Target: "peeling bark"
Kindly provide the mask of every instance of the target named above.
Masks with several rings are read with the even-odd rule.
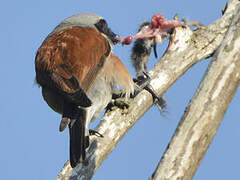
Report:
[[[240,5],[239,0],[233,0],[228,6],[222,18],[207,27],[192,31],[188,28],[177,28],[171,37],[171,40],[168,48],[164,55],[149,73],[152,80],[151,85],[160,96],[182,75],[194,64],[212,55],[221,43],[226,32],[233,17],[236,13],[236,11]],[[93,137],[91,140],[91,144],[86,157],[89,159],[89,163],[86,167],[80,164],[74,169],[71,168],[69,162],[66,163],[56,179],[59,180],[87,180],[91,178],[98,168],[108,155],[115,147],[120,140],[125,134],[137,121],[153,104],[152,97],[150,93],[144,90],[129,102],[129,107],[126,111],[117,108],[111,111],[106,112],[101,122],[96,129],[99,132],[104,135],[104,138],[97,138]],[[179,133],[178,129],[175,134]]]
[[[193,177],[200,163],[215,135],[227,109],[240,83],[240,9],[239,9],[230,26],[226,36],[214,55],[211,63],[206,74],[197,91],[193,99],[186,110],[169,145],[157,168],[150,179],[153,180],[171,180],[175,179],[182,180],[191,180]]]

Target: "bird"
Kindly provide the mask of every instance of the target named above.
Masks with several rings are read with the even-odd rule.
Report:
[[[36,82],[42,89],[42,95],[47,104],[56,112],[61,114],[62,118],[59,127],[59,131],[63,131],[67,127],[69,128],[70,142],[70,164],[73,169],[80,163],[86,162],[86,151],[90,144],[90,135],[103,136],[94,130],[88,130],[89,123],[98,118],[111,100],[113,90],[120,87],[128,98],[134,91],[135,86],[131,75],[127,69],[118,57],[112,51],[115,44],[119,43],[121,40],[120,36],[115,34],[109,27],[106,20],[100,15],[83,13],[74,15],[63,20],[46,38],[38,49],[36,55],[35,60]]]

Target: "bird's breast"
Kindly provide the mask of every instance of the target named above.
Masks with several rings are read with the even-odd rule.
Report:
[[[86,93],[89,98],[92,102],[93,103],[91,107],[91,108],[94,113],[91,121],[92,121],[99,117],[101,113],[106,107],[111,100],[112,98],[112,87],[111,83],[109,79],[106,75],[102,69],[98,74],[94,82],[91,86]]]

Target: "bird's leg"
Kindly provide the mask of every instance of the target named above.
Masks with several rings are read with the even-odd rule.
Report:
[[[161,112],[166,108],[167,104],[166,100],[160,96],[159,97],[157,93],[149,83],[150,82],[150,78],[148,74],[145,72],[144,71],[144,76],[141,76],[136,79],[134,79],[135,83],[139,90],[145,89],[146,90],[150,93],[151,93],[151,94],[153,98],[153,102],[156,104],[160,111]],[[135,94],[136,96],[140,91]]]

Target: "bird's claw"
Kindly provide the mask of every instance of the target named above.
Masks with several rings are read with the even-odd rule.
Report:
[[[141,75],[138,76],[137,79],[133,79],[133,80],[136,84],[137,86],[140,90],[144,89],[144,87],[148,85],[150,80],[150,77],[147,72],[143,71],[142,71]]]
[[[125,101],[125,98],[124,100],[120,98],[119,99],[115,99],[114,101],[114,105],[122,109],[126,109],[129,108],[129,104]]]
[[[104,136],[98,132],[94,130],[90,129],[89,128],[89,132],[90,136],[95,135],[95,136],[103,138]]]
[[[159,108],[160,112],[164,112],[162,111],[167,107],[167,103],[166,101],[163,97],[159,96],[158,96],[156,92],[150,84],[148,84],[148,85],[144,87],[144,89],[151,93],[152,97],[153,97],[153,101],[157,106]]]
[[[153,96],[153,101],[157,106],[159,108],[160,112],[163,112],[163,109],[165,109],[167,105],[167,103],[165,99],[160,96],[159,97],[157,93],[149,83],[150,79],[151,79],[147,72],[143,72],[144,76],[138,76],[138,78],[136,79],[134,79],[134,81],[139,89],[141,90],[144,89],[148,91],[150,94],[151,92],[152,98]]]
[[[120,91],[118,92],[113,93],[112,100],[108,105],[106,108],[107,111],[111,111],[117,108],[119,108],[123,110],[125,112],[129,107],[130,101],[129,103],[130,99],[128,98],[127,100],[124,96],[123,98],[123,95]]]

